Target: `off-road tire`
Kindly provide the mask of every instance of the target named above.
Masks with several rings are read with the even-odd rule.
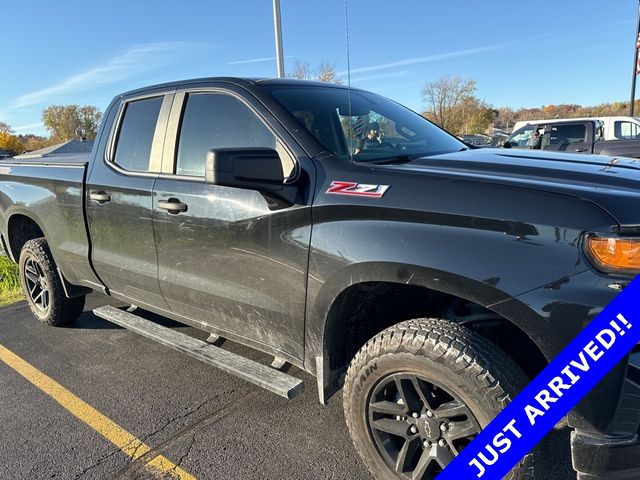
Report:
[[[65,295],[61,280],[46,240],[42,238],[26,241],[21,251],[19,262],[20,279],[22,288],[25,294],[29,307],[38,320],[42,323],[49,326],[62,326],[74,321],[82,314],[85,303],[85,296],[69,299]],[[27,265],[32,271],[35,266],[38,274],[48,292],[48,301],[46,307],[38,304],[33,298],[42,290],[37,290],[35,296],[30,290],[26,271]],[[33,272],[30,276],[33,280]]]
[[[395,474],[376,445],[369,420],[369,404],[377,386],[393,375],[416,374],[458,397],[473,415],[482,429],[528,384],[527,378],[517,365],[501,350],[479,335],[464,327],[442,319],[417,319],[400,323],[378,334],[362,347],[353,360],[347,372],[344,389],[344,408],[347,425],[354,444],[364,462],[377,479],[391,479],[406,478]],[[511,480],[534,480],[534,463],[538,463],[540,455],[535,448],[505,478]],[[425,480],[433,477],[424,475]]]

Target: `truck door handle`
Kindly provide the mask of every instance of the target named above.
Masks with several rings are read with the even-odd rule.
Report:
[[[576,152],[586,152],[589,150],[585,148],[579,148],[574,151]]]
[[[176,214],[185,212],[189,209],[187,205],[179,201],[179,199],[173,198],[169,198],[171,199],[160,201],[157,203],[158,208],[168,211],[168,213],[172,214]]]
[[[103,191],[97,191],[95,192],[91,192],[90,194],[90,198],[91,200],[100,204],[103,204],[111,201],[111,196],[107,193]]]

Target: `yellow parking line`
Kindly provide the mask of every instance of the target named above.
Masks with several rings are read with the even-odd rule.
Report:
[[[135,460],[150,452],[151,448],[65,388],[9,350],[0,344],[0,360],[10,367],[39,389],[51,397],[69,412],[89,426],[121,450],[126,455]],[[193,476],[173,463],[161,454],[144,463],[150,468],[181,480],[197,480]]]

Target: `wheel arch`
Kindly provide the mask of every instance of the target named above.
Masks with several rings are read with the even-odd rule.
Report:
[[[386,328],[406,320],[426,317],[447,319],[461,323],[493,341],[506,350],[532,379],[548,362],[546,356],[515,316],[506,317],[491,309],[491,305],[499,303],[511,297],[493,286],[444,272],[437,272],[419,267],[395,264],[368,264],[349,271],[342,284],[337,283],[325,285],[313,309],[318,330],[309,329],[307,338],[310,353],[314,351],[313,339],[319,338],[315,350],[308,358],[315,355],[315,366],[320,394],[320,400],[324,402],[342,386],[347,367],[359,349],[371,338]]]
[[[14,213],[8,218],[7,225],[7,236],[6,240],[8,249],[8,253],[16,263],[19,259],[22,248],[27,241],[37,238],[46,237],[45,231],[42,227],[40,222],[31,216],[21,212]]]

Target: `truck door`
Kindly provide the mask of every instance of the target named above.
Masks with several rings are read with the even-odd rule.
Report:
[[[174,313],[204,324],[211,330],[231,339],[237,337],[265,346],[290,358],[302,359],[307,266],[309,250],[311,217],[310,204],[313,173],[312,164],[296,144],[263,107],[240,91],[214,90],[176,93],[164,150],[171,152],[175,174],[158,178],[154,188],[154,226],[159,265],[160,287],[168,304]],[[287,189],[295,192],[292,202],[256,190],[205,184],[205,162],[208,151],[215,148],[259,147],[278,150],[285,176],[298,178]]]
[[[575,123],[549,124],[545,129],[545,136],[543,140],[542,148],[545,150],[572,153],[592,153],[593,141],[593,127],[591,123],[585,122],[577,122]]]
[[[162,151],[166,122],[173,98],[173,94],[158,94],[141,98],[131,98],[117,106],[118,110],[104,155],[100,151],[96,156],[87,183],[88,198],[87,211],[92,248],[92,262],[100,278],[113,294],[124,296],[141,305],[145,304],[167,308],[160,290],[157,278],[157,261],[152,220],[152,197],[153,185],[161,169]]]

